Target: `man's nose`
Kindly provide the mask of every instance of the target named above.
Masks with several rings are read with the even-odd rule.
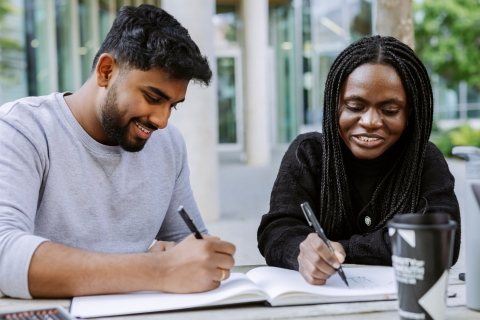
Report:
[[[381,115],[377,109],[373,108],[369,108],[362,116],[360,119],[359,124],[364,127],[374,129],[378,128],[382,126],[382,119]]]
[[[163,129],[167,126],[169,117],[170,117],[171,111],[171,110],[170,106],[166,107],[162,107],[158,108],[153,112],[152,113],[149,118],[149,121],[153,124],[159,129]]]

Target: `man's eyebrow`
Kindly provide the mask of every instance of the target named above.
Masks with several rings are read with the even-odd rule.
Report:
[[[154,87],[148,86],[146,88],[159,96],[160,96],[168,101],[172,99],[165,93],[159,89]]]
[[[154,87],[148,86],[146,88],[156,94],[162,97],[168,101],[172,99],[165,93],[159,89]],[[180,103],[185,101],[185,98],[184,98],[180,100],[175,103]]]
[[[397,98],[391,98],[379,102],[379,104],[386,104],[393,103],[398,104],[402,104],[406,103],[402,100]],[[350,95],[346,97],[344,97],[344,100],[355,100],[363,102],[367,102],[369,101],[357,95]]]

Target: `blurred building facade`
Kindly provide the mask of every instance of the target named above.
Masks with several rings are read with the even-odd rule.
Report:
[[[266,91],[269,126],[269,140],[272,146],[291,142],[299,133],[314,130],[321,130],[324,84],[330,67],[336,57],[347,45],[365,35],[374,34],[374,1],[366,0],[343,0],[339,1],[315,0],[269,1],[268,7],[268,41],[266,53],[267,83]],[[244,1],[224,0],[217,0],[217,10],[213,20],[215,27],[215,42],[219,80],[218,93],[220,150],[244,150],[245,115],[242,111],[245,107],[245,92],[241,90],[249,70],[242,65],[245,60],[245,44],[249,41],[245,33],[247,12],[241,8]]]
[[[323,85],[330,66],[338,53],[350,43],[363,36],[373,34],[374,4],[371,0],[343,0],[339,1],[319,0],[217,0],[212,14],[214,51],[216,61],[218,110],[218,143],[220,151],[246,151],[246,105],[249,99],[248,92],[249,74],[259,70],[248,70],[246,52],[257,32],[247,36],[247,26],[256,23],[262,18],[267,33],[266,48],[253,48],[265,52],[266,77],[264,106],[255,107],[268,109],[268,139],[271,145],[290,142],[300,132],[321,127],[322,116]],[[119,8],[124,5],[138,5],[145,3],[161,6],[161,0],[1,0],[10,3],[14,10],[4,18],[4,25],[9,27],[1,33],[16,40],[22,49],[13,55],[2,54],[2,59],[10,64],[10,77],[0,82],[0,104],[28,95],[41,95],[56,91],[76,91],[89,76],[94,55],[107,33]],[[265,15],[252,16],[261,6],[265,7]],[[195,0],[201,3],[208,0]]]
[[[216,0],[212,15],[214,52],[216,65],[218,120],[218,150],[257,154],[259,150],[248,150],[248,131],[256,131],[255,126],[249,126],[249,108],[266,108],[267,119],[266,130],[255,132],[256,139],[261,139],[260,135],[268,134],[268,146],[290,142],[301,132],[321,129],[324,83],[330,66],[338,53],[350,43],[365,35],[374,34],[376,17],[375,0],[258,0],[249,4],[250,0]],[[76,91],[88,77],[94,56],[111,25],[119,8],[124,5],[138,5],[145,3],[161,6],[161,0],[0,0],[11,5],[13,10],[3,18],[2,37],[14,39],[22,49],[15,52],[0,51],[0,61],[6,65],[0,77],[0,104],[28,95],[41,95],[56,91]],[[437,119],[463,119],[480,117],[480,96],[465,84],[460,82],[457,89],[448,89],[440,78],[433,76]],[[248,87],[258,70],[249,70],[247,53],[251,39],[257,37],[257,33],[248,34],[248,26],[257,23],[259,19],[266,19],[263,25],[267,26],[267,39],[266,48],[253,48],[265,52],[266,83],[263,88],[265,96],[251,100],[252,91]],[[267,11],[266,15],[250,16],[263,5]],[[209,0],[195,0],[202,3]]]
[[[346,46],[364,36],[375,34],[376,0],[118,0],[0,0],[0,6],[7,9],[0,19],[0,104],[30,95],[43,95],[58,91],[76,91],[89,77],[93,59],[120,8],[125,5],[139,5],[145,3],[163,7],[185,25],[204,54],[208,55],[216,76],[213,85],[205,91],[190,88],[185,103],[196,102],[196,111],[188,104],[172,114],[172,122],[179,126],[187,142],[193,189],[202,214],[206,220],[215,220],[219,217],[218,194],[218,155],[232,155],[251,165],[265,165],[270,162],[270,150],[279,144],[289,144],[299,133],[316,130],[321,132],[324,84],[331,65],[336,57]],[[447,88],[441,78],[433,76],[437,120],[460,121],[469,118],[480,118],[480,97],[461,82],[456,90]]]

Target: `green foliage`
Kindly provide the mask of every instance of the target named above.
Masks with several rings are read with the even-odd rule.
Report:
[[[447,131],[441,131],[436,135],[431,137],[431,141],[441,150],[444,155],[448,157],[452,156],[451,150],[455,146],[471,146],[480,147],[480,130],[475,130],[467,124],[461,126]]]
[[[469,125],[464,125],[452,131],[449,135],[452,141],[455,146],[473,146],[480,147],[480,130],[476,130],[472,129]]]
[[[450,132],[445,132],[443,131],[438,135],[434,137],[433,135],[430,140],[435,144],[444,155],[446,157],[451,157],[452,155],[451,151],[454,146],[453,143],[448,134]]]
[[[436,133],[441,131],[441,129],[440,129],[436,120],[434,120],[432,124],[432,133]]]
[[[13,14],[20,14],[22,13],[10,4],[9,0],[0,0],[0,81],[7,82],[13,82],[17,80],[15,62],[19,54],[22,50],[22,47],[17,39],[4,35],[8,33],[9,29],[8,25],[4,21],[6,16]]]
[[[470,85],[480,89],[480,0],[424,0],[417,2],[414,6],[416,49],[418,56],[425,62],[432,72],[445,77],[452,84],[461,81],[465,81]]]
[[[0,21],[2,21],[6,15],[11,13],[15,11],[14,7],[10,4],[8,0],[0,0]]]

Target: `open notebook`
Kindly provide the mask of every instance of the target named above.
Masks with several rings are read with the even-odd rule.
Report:
[[[70,311],[73,316],[84,318],[163,311],[253,302],[267,301],[271,306],[278,306],[308,304],[396,299],[397,292],[393,268],[381,267],[344,268],[350,288],[346,286],[337,274],[331,277],[324,286],[316,286],[308,284],[297,271],[283,269],[272,267],[261,267],[251,270],[246,274],[232,273],[229,279],[222,282],[219,288],[208,292],[191,294],[174,294],[158,292],[142,292],[127,294],[103,295],[95,296],[75,297],[72,302]]]

